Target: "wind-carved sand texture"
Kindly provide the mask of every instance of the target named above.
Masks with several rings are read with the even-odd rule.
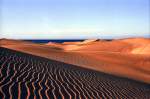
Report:
[[[131,39],[127,39],[109,40],[111,41],[103,40],[86,40],[82,42],[72,42],[56,43],[50,42],[46,44],[36,44],[31,42],[16,40],[1,39],[0,41],[0,45],[3,47],[35,55],[63,62],[81,67],[90,69],[105,73],[114,75],[128,78],[136,80],[150,84],[150,48],[149,43],[150,45],[150,39],[142,38],[129,38]]]
[[[27,98],[34,99],[32,98],[38,99],[42,98],[46,99],[73,99],[71,98],[80,99],[150,99],[150,88],[149,84],[142,83],[132,80],[125,78],[123,78],[106,74],[101,72],[96,71],[65,63],[36,56],[25,53],[20,52],[0,47],[0,95],[1,99],[26,99],[24,98],[29,99]]]

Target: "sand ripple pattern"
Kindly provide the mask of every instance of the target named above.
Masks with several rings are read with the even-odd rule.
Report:
[[[132,80],[124,78],[118,77],[87,69],[81,68],[80,67],[65,63],[52,60],[23,53],[15,51],[0,47],[0,95],[1,99],[43,99],[97,99],[150,99],[150,85]]]

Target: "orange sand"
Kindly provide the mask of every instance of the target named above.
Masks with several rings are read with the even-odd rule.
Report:
[[[31,54],[36,55],[63,62],[80,66],[86,68],[88,68],[107,73],[115,75],[129,78],[137,80],[144,82],[150,83],[150,39],[140,38],[133,38],[129,39],[122,39],[109,41],[101,40],[87,40],[83,42],[66,42],[62,44],[58,43],[53,43],[51,42],[47,44],[36,44],[29,42],[24,41],[14,40],[1,39],[0,42],[1,47],[4,47]]]

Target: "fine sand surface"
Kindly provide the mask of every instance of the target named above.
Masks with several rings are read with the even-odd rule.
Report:
[[[0,47],[0,95],[1,99],[150,99],[150,89],[149,84],[143,83],[129,79],[110,75],[100,72],[95,71],[93,70],[82,68],[79,66],[69,64],[58,61],[53,60],[24,53]]]
[[[129,39],[122,39],[109,41],[103,40],[88,40],[81,42],[72,42],[56,43],[50,42],[46,44],[35,44],[30,42],[13,40],[2,39],[0,42],[1,46],[7,48],[27,53],[34,55],[40,56],[51,59],[75,65],[86,68],[92,69],[97,71],[104,72],[108,74],[112,74],[118,76],[124,77],[136,80],[143,82],[150,83],[150,39],[140,38],[131,38]]]

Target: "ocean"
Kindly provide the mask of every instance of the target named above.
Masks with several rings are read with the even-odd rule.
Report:
[[[72,39],[74,40],[70,39],[61,39],[55,40],[43,39],[44,40],[40,39],[36,39],[32,40],[26,40],[24,41],[29,41],[35,43],[44,43],[53,42],[60,43],[67,42],[71,42],[84,41],[84,39]]]

